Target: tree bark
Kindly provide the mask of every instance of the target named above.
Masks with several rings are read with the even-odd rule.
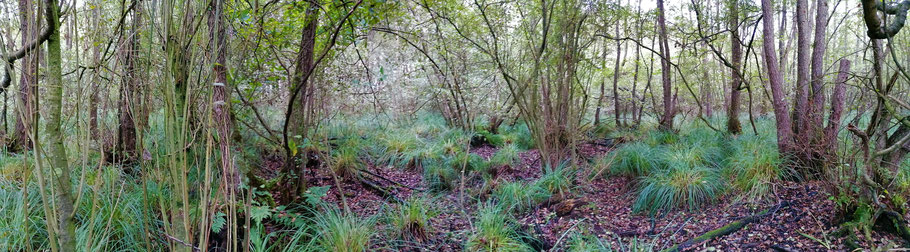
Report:
[[[776,121],[778,147],[781,153],[786,153],[790,151],[792,140],[792,126],[788,112],[788,107],[784,99],[783,87],[783,82],[779,67],[774,41],[774,12],[771,0],[762,0],[761,4],[762,13],[764,17],[762,21],[763,29],[763,52],[764,60],[767,64],[766,71],[768,77],[771,90]]]
[[[68,164],[62,129],[62,101],[63,91],[62,70],[59,11],[58,0],[47,0],[45,4],[46,12],[46,20],[50,34],[47,40],[47,90],[48,118],[45,126],[48,140],[50,144],[49,153],[51,169],[56,176],[55,183],[55,203],[57,208],[59,244],[62,251],[75,251],[76,243],[75,223],[73,219],[75,210],[72,198],[71,171]]]
[[[618,128],[622,125],[620,116],[621,118],[622,111],[619,99],[618,86],[618,82],[620,74],[620,65],[622,60],[621,53],[621,40],[616,40],[616,57],[614,67],[612,89],[613,87],[613,96],[614,110],[615,124]],[[615,28],[615,33],[618,37],[620,24],[621,23],[617,22]]]
[[[811,30],[809,26],[808,0],[797,0],[797,11],[796,15],[797,21],[797,80],[795,88],[795,92],[792,130],[798,143],[804,144],[808,143],[809,136],[806,129],[809,121],[807,116],[808,108],[808,99],[810,75],[810,51],[809,49],[811,42],[810,34]]]
[[[19,152],[29,150],[31,145],[29,138],[29,132],[35,124],[37,114],[34,108],[37,108],[37,75],[39,55],[41,54],[41,50],[36,48],[38,50],[32,50],[25,55],[22,59],[20,76],[18,113],[16,113],[16,120],[15,133],[9,147],[10,151],[15,152]],[[36,17],[34,7],[34,3],[30,0],[19,0],[20,19],[20,23],[22,31],[21,36],[22,46],[38,38],[38,30]]]
[[[657,0],[658,14],[659,38],[660,49],[662,54],[661,61],[663,92],[663,114],[660,120],[660,124],[659,128],[663,130],[673,130],[673,119],[675,115],[672,93],[672,86],[670,78],[671,71],[670,66],[670,55],[668,43],[665,16],[664,0]]]
[[[809,118],[811,124],[807,129],[814,142],[821,142],[823,135],[822,129],[824,128],[823,121],[823,113],[825,97],[824,90],[824,56],[826,52],[826,43],[825,36],[827,25],[828,13],[827,0],[817,0],[814,41],[814,45],[812,53],[811,77],[812,91],[810,101],[811,105]],[[817,148],[824,148],[824,145],[818,144]]]
[[[825,130],[825,141],[827,149],[830,151],[836,150],[837,138],[837,133],[839,132],[845,97],[846,82],[850,69],[851,62],[846,59],[842,59],[840,62],[835,88],[832,95],[831,104],[831,112],[828,118],[828,124]]]
[[[742,71],[741,69],[743,53],[739,33],[739,4],[734,1],[730,3],[730,9],[729,28],[731,32],[732,64],[731,75],[732,81],[730,91],[730,97],[729,106],[727,112],[727,131],[731,134],[736,135],[742,132],[741,122],[739,121],[740,107],[740,93],[743,81],[741,77]]]
[[[132,11],[132,29],[125,39],[127,41],[122,49],[121,54],[123,58],[124,75],[120,88],[119,117],[117,154],[118,160],[128,164],[136,161],[137,153],[137,141],[136,116],[140,106],[138,88],[140,80],[138,73],[142,70],[137,69],[137,62],[139,43],[139,31],[141,27],[142,17],[140,11]]]
[[[92,46],[92,61],[94,67],[91,84],[91,92],[89,95],[89,126],[91,139],[96,142],[99,140],[98,115],[98,102],[100,87],[100,58],[101,51],[99,46]],[[100,21],[101,17],[101,8],[92,8],[92,27],[94,30],[92,34],[92,41],[94,42],[98,39],[98,35],[101,31]],[[95,4],[99,4],[101,2],[96,0]]]
[[[306,12],[307,22],[302,31],[300,46],[296,60],[295,72],[292,81],[292,86],[289,90],[295,90],[295,87],[299,87],[300,92],[295,101],[290,101],[296,104],[297,109],[292,111],[289,119],[293,126],[289,129],[291,136],[300,136],[301,140],[307,137],[307,131],[313,116],[313,108],[315,97],[315,89],[312,84],[312,75],[311,71],[314,71],[314,56],[316,32],[318,25],[318,7],[311,3]],[[296,173],[297,182],[291,183],[286,183],[288,192],[300,193],[305,191],[307,186],[305,177],[303,173],[304,170],[302,166]],[[289,174],[294,165],[294,160],[287,160],[288,164],[285,169],[285,174]]]

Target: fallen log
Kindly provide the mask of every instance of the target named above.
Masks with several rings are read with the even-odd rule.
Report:
[[[756,221],[781,209],[790,205],[789,201],[784,201],[776,206],[765,210],[754,215],[749,216],[730,223],[714,230],[709,231],[699,236],[687,241],[663,250],[663,252],[670,252],[683,251],[691,247],[714,238],[721,237],[735,232]]]

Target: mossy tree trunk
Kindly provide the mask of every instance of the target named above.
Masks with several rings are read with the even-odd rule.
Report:
[[[72,196],[71,173],[67,158],[62,129],[62,98],[63,92],[61,46],[59,30],[60,25],[59,18],[59,6],[57,0],[47,0],[45,4],[46,12],[46,19],[50,34],[47,40],[47,97],[48,117],[45,127],[50,144],[49,153],[51,173],[55,175],[55,203],[57,210],[59,243],[61,251],[75,251],[76,243],[75,225],[74,220],[75,210]]]

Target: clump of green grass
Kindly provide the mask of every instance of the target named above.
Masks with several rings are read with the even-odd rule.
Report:
[[[315,217],[315,223],[319,231],[318,236],[318,245],[322,251],[351,252],[356,252],[367,251],[371,240],[375,234],[374,228],[375,218],[368,218],[364,219],[351,214],[347,214],[343,213],[338,210],[330,208]]]
[[[412,241],[421,242],[426,241],[429,237],[430,229],[429,220],[435,217],[438,213],[429,208],[429,203],[424,199],[417,197],[411,197],[406,201],[395,207],[389,216],[389,223],[391,227],[392,236],[407,241]]]
[[[633,212],[648,212],[652,215],[659,212],[679,208],[685,208],[693,210],[715,199],[722,191],[722,184],[715,172],[711,169],[700,166],[687,166],[683,164],[671,164],[668,168],[656,171],[641,179],[639,196],[633,206]]]
[[[504,125],[500,127],[500,133],[503,137],[503,145],[513,144],[520,149],[525,150],[536,148],[529,129],[526,124],[522,122],[514,125]]]
[[[540,183],[524,183],[520,181],[515,181],[511,182],[506,182],[496,187],[493,192],[493,198],[505,209],[511,212],[522,212],[539,203],[547,199],[551,195],[547,189],[540,186]]]
[[[743,197],[751,201],[761,200],[769,194],[771,189],[770,185],[779,180],[788,176],[791,174],[790,170],[782,166],[783,162],[781,157],[777,149],[776,143],[768,137],[754,136],[745,135],[731,142],[732,152],[726,160],[728,171],[732,176],[733,187],[743,192]]]
[[[419,139],[405,131],[387,133],[380,137],[379,141],[377,162],[384,164],[393,165],[401,167],[416,168],[420,160],[418,158],[421,153],[418,149]]]
[[[651,146],[666,145],[674,144],[680,141],[680,137],[677,133],[670,131],[659,130],[655,130],[648,133],[648,137],[645,139],[645,143]]]
[[[616,150],[616,158],[612,163],[610,169],[612,174],[626,176],[636,177],[646,175],[658,166],[656,158],[656,152],[654,148],[644,143],[637,142],[635,143],[627,144]]]
[[[564,162],[555,168],[545,167],[544,174],[534,183],[539,187],[545,190],[550,194],[555,195],[565,196],[570,193],[573,186],[574,171],[567,167],[568,162]]]
[[[478,216],[474,223],[475,230],[467,239],[465,246],[465,251],[529,251],[533,250],[529,246],[522,242],[522,238],[515,229],[514,221],[511,216],[498,206],[488,203],[487,205],[479,209]]]
[[[509,144],[504,147],[499,149],[490,159],[490,165],[500,167],[503,166],[511,166],[515,164],[519,159],[519,148],[513,144]]]
[[[444,191],[452,188],[457,177],[456,171],[450,164],[456,163],[450,161],[434,159],[429,159],[424,161],[424,179],[428,185],[429,189],[433,191]]]
[[[360,169],[362,169],[363,163],[358,154],[356,150],[350,147],[344,147],[337,150],[333,153],[332,158],[331,168],[334,173],[339,176],[343,178],[349,179],[359,175]]]

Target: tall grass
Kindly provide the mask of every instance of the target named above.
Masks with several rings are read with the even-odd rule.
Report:
[[[515,229],[515,221],[511,216],[500,207],[494,204],[487,203],[478,210],[478,214],[474,223],[474,229],[466,241],[465,248],[466,251],[529,251],[533,250],[529,246],[522,242],[522,237]]]
[[[662,211],[666,211],[679,208],[693,210],[716,199],[723,191],[722,184],[714,170],[700,166],[689,166],[682,164],[672,164],[666,169],[654,172],[648,176],[642,178],[640,183],[641,187],[638,197],[633,206],[633,212],[647,212],[652,215]]]
[[[329,208],[319,213],[314,219],[318,232],[316,240],[319,248],[323,251],[346,252],[355,252],[368,251],[370,243],[375,234],[374,226],[375,222],[375,218],[361,218],[348,213],[344,213],[334,208]]]
[[[777,181],[788,176],[793,173],[783,165],[783,161],[777,149],[776,142],[771,136],[744,135],[730,142],[731,153],[726,160],[727,165],[725,173],[732,177],[732,183],[734,187],[741,192],[744,199],[751,201],[761,200],[768,196],[771,191],[771,186]]]
[[[625,145],[616,150],[616,158],[613,162],[610,168],[611,174],[635,177],[647,175],[658,166],[658,161],[656,158],[658,151],[648,144],[638,142]]]

